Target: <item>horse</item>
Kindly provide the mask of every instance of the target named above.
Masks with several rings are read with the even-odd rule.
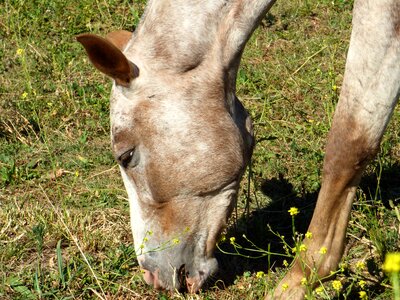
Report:
[[[145,281],[158,289],[179,289],[183,287],[193,293],[199,290],[210,276],[216,272],[218,265],[214,255],[217,239],[224,228],[235,204],[240,180],[251,157],[254,141],[251,119],[236,95],[236,77],[244,48],[251,35],[275,1],[271,0],[149,0],[142,18],[134,32],[118,31],[110,33],[105,38],[91,34],[81,34],[76,38],[84,47],[92,64],[113,80],[110,102],[110,113],[112,150],[119,167],[129,197],[131,226],[139,265],[143,269]],[[364,169],[377,152],[384,132],[399,97],[400,89],[400,2],[396,0],[356,0],[353,9],[352,31],[345,69],[344,79],[326,146],[321,187],[313,216],[308,230],[314,237],[303,241],[308,251],[295,261],[291,269],[268,299],[302,299],[306,293],[301,278],[310,277],[312,268],[322,278],[337,268],[344,251],[346,230],[355,193]],[[319,250],[323,247],[328,250],[325,254]]]

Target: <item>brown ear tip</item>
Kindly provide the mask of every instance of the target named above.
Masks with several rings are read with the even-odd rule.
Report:
[[[80,34],[76,36],[75,35],[76,40],[81,43],[85,43],[84,42],[97,37],[95,36],[97,35],[86,33],[82,33],[84,34]]]

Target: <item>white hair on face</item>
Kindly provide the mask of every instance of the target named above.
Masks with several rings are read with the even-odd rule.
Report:
[[[131,228],[134,239],[136,253],[140,253],[140,247],[146,234],[147,229],[145,227],[145,221],[142,215],[142,210],[139,204],[139,200],[135,185],[132,181],[127,175],[124,169],[121,166],[120,169],[124,184],[128,195],[130,211],[130,216]]]

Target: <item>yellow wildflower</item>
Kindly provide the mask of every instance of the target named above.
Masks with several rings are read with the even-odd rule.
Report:
[[[256,273],[256,278],[263,278],[265,275],[266,274],[262,271],[260,271]]]
[[[302,286],[303,285],[307,285],[307,278],[303,277],[300,282]]]
[[[366,283],[364,280],[360,280],[358,283],[359,286],[363,289]]]
[[[149,230],[151,231],[147,231],[147,233],[149,236],[153,235],[153,231]]]
[[[288,211],[292,217],[293,216],[294,216],[298,214],[299,212],[298,208],[294,207],[291,207]]]
[[[144,237],[143,241],[144,243],[148,241],[148,238],[146,237]]]
[[[320,248],[319,253],[322,254],[326,254],[327,252],[327,248],[323,246],[323,247]]]
[[[339,264],[340,270],[340,272],[344,272],[348,267],[347,263],[344,262]]]
[[[318,295],[322,295],[324,292],[324,288],[321,286],[320,286],[316,288],[315,291]]]
[[[233,244],[235,243],[235,237],[231,237],[230,239],[230,243]]]
[[[288,264],[287,260],[284,260],[283,263],[284,266],[287,267],[288,267],[289,264]]]
[[[286,283],[282,284],[282,290],[284,291],[288,289],[289,287],[290,286]]]
[[[140,249],[144,249],[145,245],[143,244],[142,243],[139,247]]]
[[[305,235],[306,238],[311,239],[312,239],[312,233],[308,231],[307,231]]]
[[[368,298],[367,293],[364,291],[360,291],[359,294],[360,299],[367,300]]]
[[[299,247],[299,250],[304,252],[305,251],[307,250],[307,246],[305,244],[301,244]]]
[[[342,283],[338,280],[334,280],[332,283],[332,285],[333,289],[337,291],[338,293],[342,288]]]
[[[400,253],[387,253],[385,259],[385,261],[382,267],[382,268],[385,272],[390,273],[400,272]]]
[[[174,238],[172,241],[173,244],[176,245],[180,243],[180,240],[178,238]]]
[[[26,99],[28,95],[27,91],[26,93],[25,91],[21,96],[22,99]]]
[[[21,48],[18,48],[16,52],[17,56],[22,56],[25,52],[25,50]]]
[[[364,262],[362,261],[358,261],[356,264],[356,269],[361,271],[362,270],[366,269],[364,268],[366,267]]]

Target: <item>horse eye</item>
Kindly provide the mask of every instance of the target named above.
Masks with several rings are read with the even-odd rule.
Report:
[[[135,148],[133,148],[129,150],[123,153],[123,154],[119,156],[118,161],[122,167],[126,168],[129,167],[133,167],[137,165],[138,164],[138,160],[139,158],[137,152]]]

